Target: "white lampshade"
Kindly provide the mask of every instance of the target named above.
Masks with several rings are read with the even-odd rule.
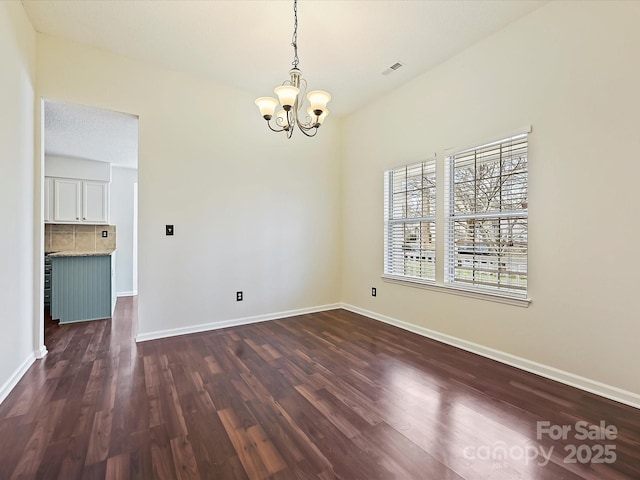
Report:
[[[324,91],[316,90],[308,93],[307,98],[311,105],[312,110],[320,110],[324,111],[327,107],[327,103],[331,100],[331,95]]]
[[[307,112],[310,117],[312,121],[312,123],[318,123],[321,125],[329,114],[329,110],[325,108],[322,113],[319,117],[315,115],[313,107],[307,107]]]
[[[298,88],[291,86],[279,86],[274,89],[274,92],[277,94],[281,104],[285,110],[291,109],[295,103],[299,90]]]
[[[289,126],[287,116],[287,112],[283,109],[277,113],[276,123],[280,126],[285,128]]]
[[[258,107],[262,116],[269,119],[273,116],[275,109],[278,105],[278,101],[274,98],[270,97],[260,97],[255,100],[255,103]]]

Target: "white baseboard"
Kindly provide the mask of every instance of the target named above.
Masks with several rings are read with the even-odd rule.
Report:
[[[32,352],[25,360],[14,372],[11,376],[0,388],[0,403],[2,403],[11,392],[36,359],[36,352]]]
[[[613,400],[640,409],[640,395],[584,377],[504,352],[435,331],[357,307],[347,304],[341,304],[342,308],[423,336],[500,362],[531,373]]]
[[[48,351],[45,345],[41,345],[38,350],[37,349],[34,353],[36,359],[41,359],[45,356],[47,355]]]
[[[117,292],[116,295],[118,298],[121,297],[126,297],[135,296],[137,295],[137,291],[125,291],[123,292]]]
[[[141,342],[158,339],[225,328],[250,324],[300,315],[342,308],[340,304],[330,304],[326,305],[313,307],[287,311],[268,314],[234,319],[173,329],[151,332],[136,335],[136,342]]]

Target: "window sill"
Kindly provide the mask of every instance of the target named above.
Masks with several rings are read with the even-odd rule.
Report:
[[[386,282],[445,293],[506,304],[522,307],[528,307],[532,300],[523,296],[510,295],[502,293],[481,291],[461,288],[457,286],[436,284],[434,281],[423,281],[416,279],[411,279],[389,275],[382,275],[382,279]]]

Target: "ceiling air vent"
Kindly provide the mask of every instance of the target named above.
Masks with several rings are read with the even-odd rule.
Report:
[[[393,72],[397,70],[405,64],[399,63],[401,62],[396,62],[396,63],[392,65],[384,71],[381,73],[384,75],[388,75]]]

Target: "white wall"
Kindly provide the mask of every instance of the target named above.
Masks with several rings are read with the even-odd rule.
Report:
[[[212,83],[202,78],[166,70],[61,39],[38,35],[37,64],[38,96],[139,115],[139,334],[144,334],[245,317],[268,314],[334,303],[339,300],[340,209],[338,122],[328,122],[313,141],[299,134],[289,141],[268,131],[254,104],[255,92],[245,92]],[[175,224],[175,237],[164,236],[164,224]],[[244,302],[235,302],[236,289],[245,291]]]
[[[34,326],[35,289],[38,281],[34,275],[34,149],[33,145],[34,125],[35,34],[19,2],[0,2],[0,63],[2,73],[0,77],[0,125],[0,217],[3,221],[4,234],[0,236],[0,327],[0,401],[4,399],[9,390],[35,357],[37,337]]]
[[[137,169],[119,167],[112,164],[112,181],[110,187],[110,224],[116,225],[116,291],[119,296],[132,295],[136,294],[138,286],[134,284],[134,196],[134,186],[138,180],[138,173]]]
[[[343,301],[354,306],[533,361],[640,395],[639,315],[636,299],[640,261],[637,244],[640,233],[637,193],[640,176],[640,140],[638,116],[640,109],[640,2],[552,2],[346,119],[343,176],[344,252]],[[534,129],[530,136],[529,267],[529,295],[534,300],[528,309],[381,282],[383,263],[383,171],[390,167],[427,158],[435,150],[441,163],[444,149],[478,141],[531,124]],[[378,286],[378,297],[370,297],[370,286]],[[441,196],[439,219],[443,214]],[[442,242],[442,228],[437,237]]]

